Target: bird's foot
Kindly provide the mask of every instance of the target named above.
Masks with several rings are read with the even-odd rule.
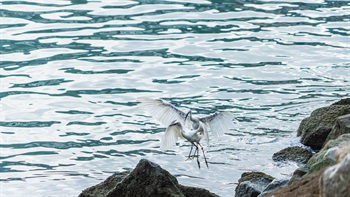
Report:
[[[187,160],[193,160],[193,157],[189,157],[191,156],[187,157],[186,161]]]
[[[187,157],[187,160],[192,160],[197,157],[199,156],[196,155],[191,155]]]

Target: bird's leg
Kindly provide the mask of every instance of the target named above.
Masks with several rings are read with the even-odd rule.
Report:
[[[191,146],[190,154],[189,152],[188,158],[189,160],[194,158],[191,158],[191,154],[193,147],[193,143]]]
[[[199,149],[198,151],[199,147],[194,143],[192,144],[196,147],[195,154],[197,151],[197,163],[200,170],[199,154]]]
[[[197,144],[201,147],[203,153],[203,157],[204,157],[207,168],[209,168],[208,164],[204,151],[203,147],[200,145],[200,143]]]
[[[196,157],[198,157],[198,149],[196,145],[194,143],[194,145],[196,148],[192,156],[192,159]],[[197,156],[196,154],[197,152]]]

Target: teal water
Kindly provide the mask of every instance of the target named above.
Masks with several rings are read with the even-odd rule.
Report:
[[[299,122],[313,110],[350,95],[350,38],[350,1],[297,0],[245,1],[186,0],[152,1],[139,0],[131,1],[88,1],[82,0],[28,1],[0,0],[1,37],[0,44],[1,115],[0,120],[0,172],[1,196],[77,196],[82,189],[98,183],[113,173],[132,169],[142,157],[155,162],[176,176],[182,184],[206,188],[222,196],[232,196],[238,179],[243,171],[259,170],[280,178],[289,176],[297,166],[293,163],[277,164],[272,162],[271,155],[284,147],[299,144],[296,132]],[[195,113],[206,114],[219,110],[232,111],[235,115],[235,128],[220,139],[213,139],[208,154],[210,169],[198,169],[196,162],[185,160],[189,150],[189,143],[181,142],[175,150],[165,153],[159,150],[159,140],[164,128],[136,107],[138,97],[162,98],[183,109],[192,108]]]

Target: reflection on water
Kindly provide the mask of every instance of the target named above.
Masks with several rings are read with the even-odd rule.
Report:
[[[258,170],[280,177],[289,176],[296,164],[273,164],[271,157],[273,153],[287,146],[299,144],[295,131],[301,119],[307,116],[312,110],[349,95],[349,77],[350,73],[349,54],[349,11],[349,1],[314,1],[304,2],[291,0],[273,1],[184,1],[180,0],[158,1],[89,1],[81,0],[63,1],[19,1],[5,0],[0,2],[1,37],[0,44],[1,115],[0,122],[1,141],[0,146],[1,197],[12,193],[22,197],[30,193],[35,196],[68,194],[73,196],[79,194],[81,190],[99,182],[114,172],[133,168],[141,158],[147,158],[159,164],[176,176],[182,184],[206,188],[222,196],[232,196],[238,179],[243,171]],[[185,159],[190,144],[181,141],[176,150],[164,153],[159,150],[159,138],[165,129],[137,109],[136,98],[145,97],[162,98],[181,108],[192,108],[195,113],[205,114],[220,110],[232,111],[235,115],[235,128],[226,134],[223,139],[211,139],[212,145],[207,153],[210,169],[198,170],[196,163]]]

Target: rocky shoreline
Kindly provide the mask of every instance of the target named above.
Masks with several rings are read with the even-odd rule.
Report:
[[[274,162],[294,161],[300,164],[289,180],[278,180],[271,176],[261,172],[244,172],[238,182],[235,192],[235,197],[264,197],[275,196],[290,197],[294,196],[311,197],[329,197],[333,196],[344,197],[349,197],[350,191],[350,97],[339,101],[329,106],[320,108],[313,111],[310,116],[304,119],[301,123],[296,134],[301,137],[301,143],[306,147],[289,147],[278,152],[272,156]],[[193,187],[184,186],[178,183],[176,178],[158,165],[142,158],[133,171],[114,174],[101,183],[86,189],[78,197],[100,197],[133,196],[150,196],[154,197],[161,196],[194,196],[212,197],[219,196],[204,189]]]
[[[292,197],[296,196],[301,197],[331,197],[335,196],[342,197],[350,197],[350,97],[339,101],[329,106],[320,108],[313,111],[310,116],[304,119],[299,126],[297,134],[301,139],[301,143],[306,147],[289,147],[274,154],[272,157],[275,162],[293,161],[299,163],[299,168],[295,170],[290,180],[283,180],[269,179],[269,184],[255,185],[256,180],[266,179],[267,175],[260,173],[261,175],[247,180],[241,181],[245,174],[243,173],[236,189],[236,197],[268,197],[272,196],[279,197]],[[249,185],[252,187],[245,187]]]

